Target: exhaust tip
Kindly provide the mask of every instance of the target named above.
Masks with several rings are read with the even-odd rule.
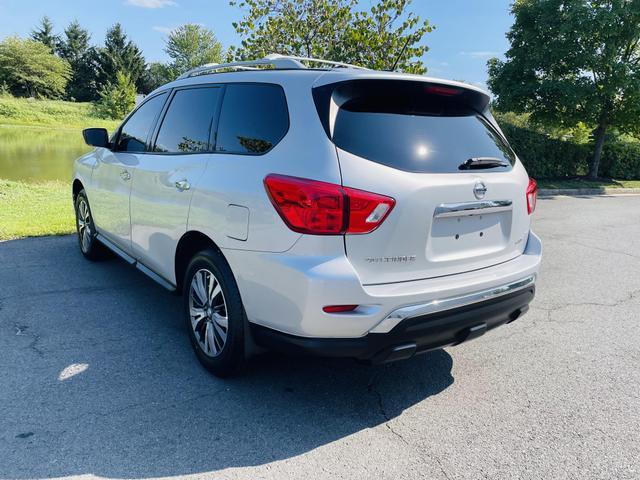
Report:
[[[372,364],[381,364],[393,362],[410,358],[415,355],[417,346],[415,343],[409,343],[407,344],[399,345],[382,351],[372,359]]]

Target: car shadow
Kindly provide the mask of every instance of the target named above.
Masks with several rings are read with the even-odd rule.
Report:
[[[410,360],[382,366],[367,366],[352,361],[291,357],[270,353],[254,357],[240,377],[222,380],[205,372],[193,355],[180,314],[181,301],[117,259],[92,264],[80,257],[74,237],[53,237],[0,243],[0,283],[5,287],[0,294],[0,448],[0,478],[57,477],[88,474],[111,478],[146,478],[205,473],[233,467],[255,466],[290,458],[394,419],[407,409],[444,390],[453,383],[451,355],[440,349]]]

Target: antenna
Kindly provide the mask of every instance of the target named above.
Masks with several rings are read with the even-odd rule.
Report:
[[[406,40],[403,46],[394,63],[392,67],[389,71],[395,71],[396,68],[399,61],[404,53],[405,50],[408,45],[410,38],[411,40],[411,35],[409,35]]]

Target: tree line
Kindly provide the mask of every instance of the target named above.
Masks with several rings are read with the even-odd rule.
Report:
[[[207,63],[260,58],[269,53],[325,58],[356,64],[379,70],[397,70],[422,75],[428,70],[422,60],[428,49],[423,40],[435,27],[410,11],[411,0],[373,0],[369,9],[359,8],[359,0],[230,0],[230,5],[243,9],[244,17],[233,25],[242,43],[224,49],[211,30],[197,24],[186,24],[169,33],[164,47],[170,61],[166,63],[147,63],[140,50],[118,24],[110,28],[102,46],[90,45],[90,33],[75,21],[57,36],[49,19],[44,18],[28,39],[10,37],[0,43],[0,89],[15,95],[90,101],[96,101],[106,115],[119,119],[131,108],[136,92],[147,93],[192,68]],[[515,21],[507,35],[510,46],[503,59],[493,58],[488,63],[489,87],[494,95],[494,110],[526,114],[532,126],[547,133],[554,130],[589,129],[593,152],[588,175],[597,177],[605,141],[625,135],[640,135],[640,0],[514,0],[511,8]]]
[[[233,26],[243,40],[240,46],[231,46],[225,50],[212,31],[199,24],[185,24],[171,31],[165,41],[165,51],[171,61],[164,63],[147,63],[140,49],[127,35],[118,22],[106,32],[104,44],[99,46],[92,45],[90,32],[76,21],[72,22],[58,35],[50,19],[45,16],[27,39],[9,37],[0,43],[0,87],[14,95],[47,98],[61,98],[78,101],[98,101],[117,86],[130,94],[131,89],[146,94],[188,70],[203,64],[262,57],[273,52],[303,56],[314,56],[358,63],[373,68],[391,69],[395,63],[398,69],[415,73],[424,73],[426,69],[420,57],[428,50],[420,41],[433,27],[410,11],[411,0],[380,0],[367,11],[354,11],[359,0],[242,0],[229,3],[247,11],[245,17]]]
[[[189,24],[181,26],[170,33],[165,48],[171,59],[170,63],[147,63],[139,47],[128,37],[118,22],[107,31],[104,44],[100,46],[90,45],[90,33],[76,21],[71,22],[61,35],[55,34],[53,25],[49,18],[44,17],[28,38],[9,37],[0,43],[0,84],[13,95],[47,98],[61,98],[77,101],[97,101],[100,97],[100,93],[119,81],[118,73],[122,74],[137,92],[146,94],[162,84],[172,80],[184,70],[201,63],[221,61],[223,48],[211,31],[199,25]]]

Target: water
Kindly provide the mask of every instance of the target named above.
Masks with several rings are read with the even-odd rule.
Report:
[[[74,159],[91,150],[83,141],[81,130],[57,129],[42,127],[5,126],[0,124],[0,178],[4,179],[37,182],[52,180],[70,181]]]

